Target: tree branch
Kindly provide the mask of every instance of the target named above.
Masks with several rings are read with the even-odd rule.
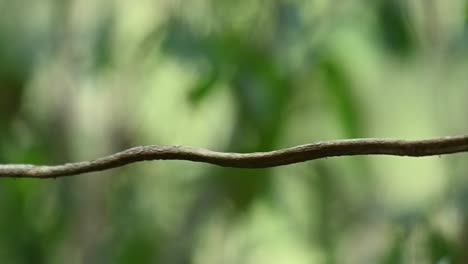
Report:
[[[209,163],[225,167],[246,168],[265,168],[285,165],[323,158],[339,156],[366,155],[381,155],[410,156],[415,157],[448,154],[462,152],[468,152],[468,135],[438,138],[422,140],[369,139],[356,139],[329,141],[320,142],[267,152],[245,153],[228,153],[212,151],[206,149],[183,146],[160,146],[156,145],[135,147],[107,156],[90,161],[86,161],[53,166],[42,166],[22,164],[12,164],[0,165],[0,177],[53,178],[64,176],[69,176],[114,168],[141,161],[152,160],[185,160],[197,162]]]

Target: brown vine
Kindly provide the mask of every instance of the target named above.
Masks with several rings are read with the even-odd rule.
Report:
[[[373,139],[355,139],[328,141],[320,142],[267,152],[245,153],[232,153],[218,152],[205,149],[182,146],[160,146],[156,145],[136,147],[94,160],[50,166],[42,165],[16,164],[0,164],[0,177],[53,178],[105,170],[122,166],[132,163],[149,160],[183,160],[208,163],[225,167],[246,168],[266,168],[285,165],[329,157],[359,155],[388,155],[417,157],[448,154],[462,152],[468,152],[468,135],[460,136],[446,137],[421,140]]]

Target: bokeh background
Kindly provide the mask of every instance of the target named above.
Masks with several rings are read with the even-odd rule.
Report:
[[[377,137],[415,139],[468,133],[468,2],[463,0],[271,0],[134,0],[0,0],[0,163],[54,164],[91,159],[137,145],[158,144],[181,144],[234,152],[265,151],[323,140],[363,137]],[[159,161],[142,163],[102,172],[51,180],[0,178],[0,263],[389,263],[468,263],[468,158],[465,153],[438,157],[410,158],[375,156],[334,158],[269,169],[231,169],[182,161]]]

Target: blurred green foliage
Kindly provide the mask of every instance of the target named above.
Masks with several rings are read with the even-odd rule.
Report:
[[[468,3],[464,0],[424,1],[380,0],[376,1],[302,0],[248,1],[209,0],[191,1],[119,1],[25,0],[19,1],[0,1],[0,163],[52,164],[93,158],[136,145],[153,144],[183,144],[230,152],[250,152],[265,151],[322,140],[363,137],[421,138],[466,133],[468,52],[467,39]],[[0,263],[362,263],[466,263],[468,240],[468,191],[466,154],[418,159],[387,157],[343,157],[276,168],[251,170],[220,168],[203,164],[165,161],[134,165],[109,171],[53,180],[0,179]]]

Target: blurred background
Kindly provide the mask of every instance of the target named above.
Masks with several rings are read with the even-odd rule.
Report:
[[[80,0],[0,0],[0,163],[54,164],[91,159],[138,145],[157,144],[179,144],[233,152],[265,151],[318,141],[362,137],[416,139],[468,133],[468,1],[462,0],[272,0],[193,0]],[[412,158],[377,156],[334,158],[269,169],[231,169],[182,161],[158,161],[141,163],[107,171],[53,180],[0,179],[0,263],[339,263],[468,263],[468,158],[465,153],[438,157]]]

